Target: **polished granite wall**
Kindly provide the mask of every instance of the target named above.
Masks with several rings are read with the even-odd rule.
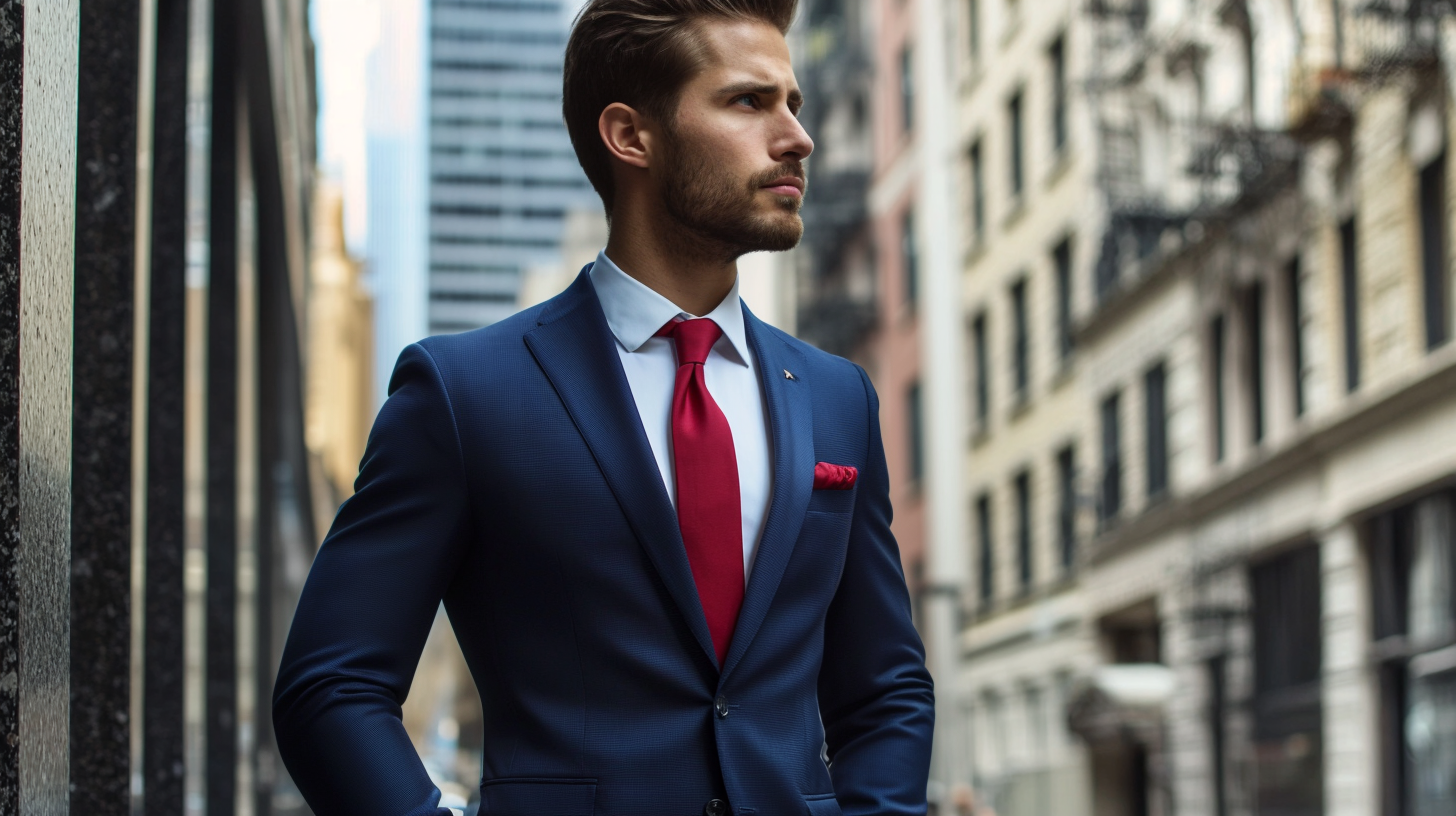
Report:
[[[278,650],[298,586],[283,564],[311,558],[316,541],[302,428],[301,363],[294,298],[306,259],[288,248],[306,245],[305,202],[312,173],[312,117],[289,114],[280,93],[307,98],[313,64],[301,53],[276,62],[273,49],[301,47],[307,38],[268,38],[262,0],[0,0],[0,813],[183,814],[189,790],[205,793],[209,816],[231,816],[244,780],[253,816],[292,813],[298,798],[276,761],[268,705]],[[190,173],[206,172],[204,254],[188,256],[188,222]],[[188,75],[202,60],[212,79],[201,108],[211,120],[188,122]],[[212,41],[201,43],[191,13],[209,9],[216,19]],[[189,546],[201,551],[202,583],[185,583]],[[203,485],[205,512],[187,511],[188,478]],[[201,720],[188,720],[187,695],[203,701]],[[188,165],[201,135],[211,160]],[[195,347],[206,345],[188,369],[188,322]],[[303,0],[281,0],[299,20]],[[186,402],[188,391],[201,395],[200,411]],[[39,53],[44,70],[23,71]],[[151,40],[156,64],[143,65]],[[239,575],[255,576],[240,593]]]
[[[24,4],[19,0],[0,0],[0,816],[19,816],[19,716],[18,705],[19,637],[19,465],[18,408],[20,259],[19,234],[21,173],[20,158]]]
[[[100,816],[126,816],[129,798],[132,521],[132,454],[137,131],[140,0],[86,0],[80,6],[76,198],[74,403],[72,409],[72,451],[70,767],[72,811]]]
[[[69,795],[70,570],[73,324],[77,149],[78,0],[26,4],[24,29],[20,190],[19,503],[20,535],[17,559],[19,567],[19,777],[20,811],[37,816],[66,814]]]
[[[238,562],[239,346],[238,341],[239,163],[237,4],[231,0],[212,0],[211,166],[209,184],[209,273],[206,312],[208,389],[206,454],[206,510],[207,596],[205,720],[207,794],[206,813],[225,816],[234,812],[237,792],[238,733],[237,656]]]
[[[184,799],[184,677],[185,673],[184,506],[185,496],[184,437],[186,285],[187,143],[189,0],[156,0],[156,52],[150,232],[150,282],[147,393],[146,492],[144,650],[143,731],[144,815],[163,816],[180,812]]]

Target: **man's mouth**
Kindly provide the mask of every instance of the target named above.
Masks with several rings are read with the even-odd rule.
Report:
[[[782,176],[771,181],[762,188],[776,195],[797,197],[803,195],[804,181],[796,176]]]

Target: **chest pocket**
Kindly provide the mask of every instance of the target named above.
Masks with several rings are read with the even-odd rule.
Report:
[[[819,489],[812,492],[807,508],[809,512],[830,513],[852,513],[858,486],[847,490]]]

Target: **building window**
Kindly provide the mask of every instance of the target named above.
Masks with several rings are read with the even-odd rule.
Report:
[[[1114,664],[1163,664],[1164,660],[1162,630],[1156,600],[1148,599],[1107,615],[1098,621],[1099,636],[1104,650]]]
[[[1229,816],[1228,791],[1227,746],[1227,721],[1229,706],[1229,696],[1227,688],[1227,654],[1220,652],[1205,660],[1208,704],[1206,711],[1209,736],[1210,771],[1211,775],[1210,782],[1214,796],[1212,816]]]
[[[1444,153],[1425,166],[1420,173],[1419,183],[1421,242],[1426,343],[1428,349],[1434,349],[1445,344],[1449,338],[1448,311],[1446,236],[1447,209],[1446,204],[1446,161]]]
[[[1076,510],[1077,506],[1075,448],[1069,445],[1057,454],[1058,486],[1058,541],[1062,568],[1069,573],[1075,565],[1076,553]]]
[[[1265,434],[1264,341],[1263,321],[1264,315],[1264,286],[1256,282],[1247,291],[1244,303],[1244,319],[1247,341],[1246,345],[1250,426],[1251,430],[1251,442],[1255,445],[1262,444]]]
[[[910,45],[906,44],[901,51],[900,67],[902,115],[902,126],[905,133],[910,133],[914,122],[914,100],[913,53]]]
[[[983,155],[982,143],[978,140],[969,148],[969,157],[971,180],[971,200],[972,234],[975,241],[978,245],[983,241],[985,232],[986,212]]]
[[[1005,721],[1005,713],[1002,706],[1001,694],[987,690],[984,695],[983,707],[986,719],[986,751],[989,756],[1006,757],[1010,750],[1009,739],[1009,729]]]
[[[972,328],[973,353],[975,366],[975,408],[978,427],[982,430],[986,429],[989,422],[990,400],[990,377],[986,314],[982,312],[973,319]]]
[[[1017,539],[1019,578],[1020,587],[1023,594],[1030,590],[1033,578],[1033,548],[1031,498],[1031,476],[1029,471],[1024,471],[1016,476],[1014,484],[1017,518]]]
[[[1073,347],[1072,306],[1072,273],[1071,238],[1059,242],[1053,253],[1056,281],[1056,331],[1058,355],[1061,360],[1066,360],[1071,354]]]
[[[1011,292],[1011,299],[1013,326],[1012,348],[1013,382],[1016,402],[1026,401],[1029,384],[1029,336],[1027,296],[1027,280],[1023,278],[1012,285]]]
[[[981,12],[979,0],[967,0],[968,52],[972,66],[979,64],[981,32]]]
[[[1303,416],[1306,408],[1306,399],[1304,378],[1305,360],[1303,325],[1303,308],[1300,259],[1297,255],[1288,264],[1285,271],[1289,314],[1291,380],[1295,417]]]
[[[1374,644],[1371,653],[1379,656],[1380,718],[1384,813],[1421,815],[1456,813],[1456,688],[1456,492],[1444,491],[1376,517],[1370,527]]]
[[[1359,305],[1356,221],[1352,218],[1342,223],[1339,229],[1341,256],[1341,266],[1346,382],[1347,392],[1353,392],[1359,387],[1361,374],[1360,357]]]
[[[1109,525],[1121,511],[1122,499],[1122,468],[1120,430],[1120,392],[1114,392],[1102,400],[1100,408],[1102,455],[1102,474],[1099,507],[1099,519],[1104,527]]]
[[[1008,102],[1009,141],[1010,145],[1010,190],[1013,197],[1018,197],[1022,194],[1024,185],[1024,151],[1023,138],[1024,134],[1022,113],[1023,101],[1022,93],[1018,92]]]
[[[982,494],[976,501],[976,513],[979,555],[979,597],[982,607],[989,607],[994,597],[994,547],[991,511],[991,499],[989,494]]]
[[[1169,460],[1167,410],[1166,399],[1166,365],[1160,362],[1147,371],[1144,377],[1146,418],[1146,450],[1147,494],[1150,501],[1164,495],[1168,488]]]
[[[924,460],[922,402],[921,384],[917,381],[909,386],[906,400],[910,477],[913,484],[919,485],[924,474]]]
[[[1067,87],[1065,41],[1065,37],[1058,37],[1049,48],[1048,52],[1051,74],[1051,83],[1052,109],[1051,113],[1052,143],[1054,152],[1060,154],[1064,152],[1067,140]]]
[[[1223,315],[1218,315],[1212,319],[1210,327],[1210,355],[1213,426],[1213,460],[1220,463],[1226,456],[1226,323]]]
[[[1255,792],[1255,811],[1262,813],[1323,813],[1323,775],[1321,685],[1322,650],[1320,550],[1311,544],[1286,552],[1253,567],[1250,572],[1254,658],[1254,682],[1253,717],[1255,751],[1260,771]]]
[[[1024,688],[1024,697],[1026,709],[1026,726],[1028,734],[1028,751],[1031,762],[1037,765],[1045,760],[1048,746],[1048,736],[1049,728],[1044,693],[1040,687],[1028,684]]]
[[[905,213],[902,224],[902,253],[904,268],[904,291],[907,310],[915,311],[918,293],[918,258],[915,239],[914,216],[913,209]]]

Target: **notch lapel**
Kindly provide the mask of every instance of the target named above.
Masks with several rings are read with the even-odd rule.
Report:
[[[796,544],[812,492],[814,465],[813,424],[810,382],[797,374],[791,380],[786,373],[801,368],[802,357],[743,306],[747,339],[753,350],[761,384],[766,398],[773,456],[773,495],[722,674],[725,678],[741,660],[765,618]]]
[[[716,664],[716,655],[694,583],[678,524],[617,353],[615,341],[588,276],[589,264],[572,284],[540,317],[538,327],[524,336],[526,344],[561,399],[638,538],[709,660]]]

